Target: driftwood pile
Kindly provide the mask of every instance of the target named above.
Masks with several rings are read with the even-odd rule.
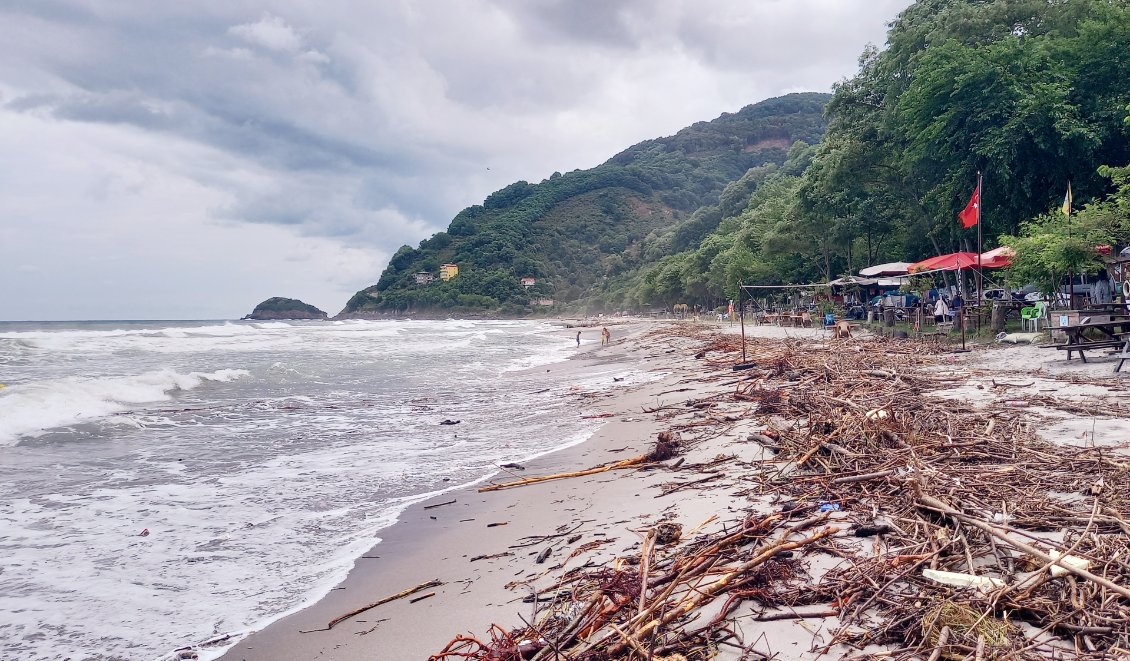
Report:
[[[732,442],[761,444],[765,461],[724,463],[750,487],[734,498],[746,514],[710,536],[686,534],[675,543],[652,528],[635,552],[605,566],[571,569],[533,599],[533,611],[517,628],[492,627],[486,637],[458,636],[431,659],[510,661],[529,659],[688,661],[713,658],[724,648],[736,659],[775,658],[746,633],[755,621],[818,618],[832,634],[806,653],[809,658],[986,659],[1109,659],[1130,658],[1130,491],[1126,486],[1130,457],[1110,449],[1069,447],[1041,441],[1034,432],[1035,411],[991,401],[1001,393],[986,392],[979,406],[932,397],[931,392],[961,385],[961,378],[942,374],[942,348],[906,342],[837,340],[826,343],[758,340],[748,355],[754,366],[738,374],[728,371],[740,355],[739,339],[720,335],[691,350],[726,391],[679,407],[684,411],[716,406],[739,414],[687,417],[670,414],[689,445],[731,429],[736,422],[756,422],[757,430]]]

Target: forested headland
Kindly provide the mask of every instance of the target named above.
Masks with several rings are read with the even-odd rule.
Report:
[[[516,182],[457,214],[446,231],[396,253],[376,284],[356,294],[342,311],[345,316],[439,310],[526,314],[552,299],[555,310],[600,311],[687,303],[711,306],[736,295],[739,283],[779,284],[825,281],[875,263],[916,259],[975,247],[976,234],[955,222],[981,175],[984,249],[1006,242],[1018,251],[1009,279],[1051,287],[1062,274],[1097,264],[1094,245],[1130,241],[1130,34],[1130,4],[1109,0],[919,0],[891,22],[884,48],[869,47],[860,57],[857,75],[836,85],[832,94],[796,94],[765,101],[662,138],[637,144],[591,170],[555,174],[539,183]],[[414,274],[436,272],[444,262],[459,264],[458,277],[419,283]],[[1069,181],[1075,197],[1068,219],[1060,211]]]

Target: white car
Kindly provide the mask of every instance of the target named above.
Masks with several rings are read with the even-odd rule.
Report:
[[[1047,301],[1052,300],[1048,296],[1039,292],[1032,292],[1025,295],[1024,300],[1027,302],[1033,302]],[[1069,298],[1067,294],[1060,293],[1055,295],[1055,304],[1058,306],[1067,306],[1069,302]]]

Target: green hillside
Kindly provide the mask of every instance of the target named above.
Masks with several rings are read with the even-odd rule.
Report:
[[[983,173],[982,228],[985,250],[1006,242],[1019,252],[1012,271],[990,276],[1053,291],[1062,275],[1100,268],[1094,245],[1130,242],[1130,109],[1130,4],[1095,0],[921,0],[904,11],[891,25],[886,50],[867,49],[856,76],[837,85],[827,109],[828,129],[821,144],[796,150],[785,168],[767,173],[752,195],[722,195],[742,202],[722,210],[713,232],[692,246],[676,245],[642,270],[607,283],[598,296],[603,306],[686,303],[714,306],[738,295],[738,285],[824,282],[875,263],[918,260],[934,255],[976,248],[977,229],[962,229],[955,218],[974,190],[978,172]],[[1070,221],[1059,210],[1070,180],[1075,198]]]
[[[519,181],[488,196],[482,204],[461,210],[446,229],[414,247],[404,246],[395,254],[376,284],[353,295],[340,316],[447,310],[529,313],[531,300],[546,299],[567,303],[595,293],[609,280],[631,272],[671,250],[693,246],[717,226],[719,198],[728,185],[746,176],[744,186],[756,185],[758,178],[746,174],[783,163],[793,142],[818,143],[824,131],[823,109],[830,95],[809,93],[770,99],[708,122],[699,122],[671,136],[638,143],[591,170],[557,173],[537,184]],[[445,262],[459,265],[459,275],[448,281],[417,282],[416,273],[436,274]],[[533,288],[522,287],[523,277],[537,279]]]
[[[1101,268],[1093,246],[1130,242],[1130,57],[1130,3],[1102,0],[918,0],[891,22],[885,49],[870,47],[860,56],[858,74],[836,85],[833,95],[801,94],[772,99],[625,150],[597,168],[554,176],[538,184],[514,183],[457,215],[446,232],[396,254],[376,285],[351,298],[345,314],[454,309],[526,314],[531,300],[552,299],[572,310],[598,311],[682,303],[716,306],[737,295],[739,285],[822,282],[883,261],[908,261],[976,247],[977,230],[962,228],[955,219],[983,174],[981,227],[985,250],[1006,243],[1018,250],[1013,269],[991,277],[1053,291],[1062,275]],[[416,285],[413,272],[436,272],[446,262],[458,263],[461,273],[449,282]],[[1059,211],[1069,180],[1075,196],[1069,223]],[[529,291],[519,283],[524,276],[538,279]]]

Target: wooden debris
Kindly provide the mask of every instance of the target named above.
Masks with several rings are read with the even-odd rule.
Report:
[[[302,631],[299,633],[307,633],[315,631],[328,631],[338,624],[359,614],[379,606],[411,595],[424,590],[442,585],[442,581],[435,579],[408,589],[407,589],[346,613],[330,621],[324,629],[316,629],[308,631]]]
[[[720,644],[737,641],[729,620],[745,602],[752,610],[741,616],[759,621],[836,617],[813,652],[866,659],[851,652],[876,645],[889,650],[880,657],[929,659],[1049,658],[1093,661],[1126,656],[1130,642],[1130,493],[1125,488],[1130,462],[1107,448],[1051,444],[1032,433],[1042,409],[1091,416],[1096,405],[1061,395],[1025,395],[1026,408],[1005,404],[1016,383],[999,378],[980,405],[934,397],[934,392],[960,385],[970,376],[947,368],[944,345],[909,341],[844,338],[831,343],[760,339],[748,354],[748,368],[736,374],[730,369],[740,355],[740,337],[705,333],[688,325],[660,332],[701,341],[681,349],[704,371],[699,381],[719,384],[715,392],[649,410],[667,424],[680,454],[711,438],[748,439],[772,450],[757,460],[680,464],[679,482],[661,486],[658,493],[741,484],[719,532],[697,536],[698,527],[665,547],[652,527],[639,548],[609,564],[566,569],[530,622],[509,630],[493,625],[484,639],[459,635],[431,659],[438,661],[536,660],[621,661],[668,658],[711,659]],[[653,461],[643,456],[590,469],[491,487],[485,490],[607,471]],[[816,552],[839,563],[814,580],[804,557]],[[965,574],[988,591],[943,584],[924,577]],[[774,514],[750,512],[740,499],[744,495],[777,503]],[[1108,413],[1121,413],[1126,406],[1112,397],[1101,404]],[[747,658],[771,658],[743,641]],[[1063,376],[1061,383],[1093,383],[1075,376]],[[988,382],[995,374],[983,370],[976,376]]]
[[[618,469],[626,468],[652,462],[664,461],[673,457],[677,451],[677,443],[673,434],[667,432],[661,434],[652,452],[646,454],[580,471],[568,472],[525,478],[516,481],[489,485],[479,488],[478,492],[488,492],[539,483],[546,481],[591,475]]]
[[[454,499],[452,500],[436,504],[424,506],[423,509],[426,510],[432,509],[452,504],[454,504],[458,501]]]

